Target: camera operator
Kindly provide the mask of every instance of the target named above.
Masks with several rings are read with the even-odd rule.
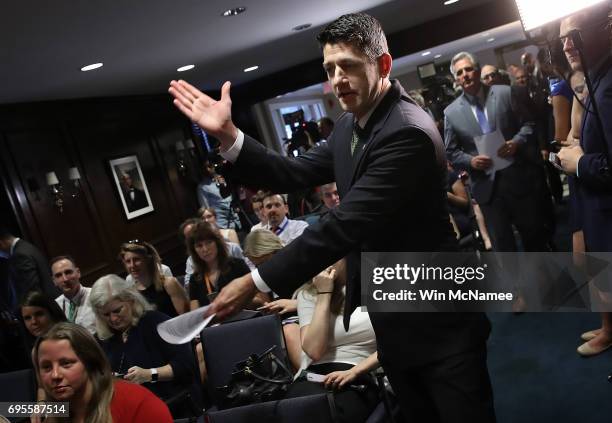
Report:
[[[241,228],[240,221],[238,216],[232,207],[233,198],[225,179],[215,171],[215,167],[212,162],[212,157],[204,162],[203,169],[203,177],[197,187],[197,196],[200,209],[201,208],[211,207],[215,210],[217,218],[217,226],[222,229],[234,229],[238,230]]]

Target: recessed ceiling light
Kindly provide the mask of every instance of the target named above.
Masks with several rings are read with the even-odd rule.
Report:
[[[87,65],[81,68],[81,71],[85,72],[88,71],[92,70],[97,69],[103,66],[103,63],[96,63],[88,65]]]
[[[436,59],[440,58],[441,57],[443,56],[441,54],[437,54],[433,57]]]
[[[447,0],[442,4],[446,5],[450,5],[455,3],[459,1],[460,0]]]
[[[230,9],[229,9],[223,12],[222,15],[224,17],[228,17],[235,16],[242,13],[246,11],[246,7],[238,7]]]
[[[196,66],[192,64],[189,65],[186,65],[178,68],[177,70],[178,72],[182,72],[190,70],[194,68]]]
[[[311,27],[313,25],[310,23],[304,23],[306,24],[299,25],[291,29],[294,31],[299,31],[304,30]]]
[[[248,72],[253,71],[259,68],[257,67],[259,66],[251,66],[253,67],[249,67],[245,69],[244,68],[244,72]]]
[[[492,38],[489,38],[485,41],[490,42],[496,41],[495,40],[495,38],[491,37]]]
[[[431,52],[429,51],[425,51],[427,52],[423,52],[422,55],[423,56],[427,56],[431,54]]]

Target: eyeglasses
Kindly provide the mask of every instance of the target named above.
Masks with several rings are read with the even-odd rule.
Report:
[[[486,80],[493,79],[496,77],[497,77],[498,73],[499,72],[496,71],[492,72],[482,76],[482,80]]]
[[[126,242],[126,244],[129,244],[143,246],[143,242],[138,239],[134,239]]]

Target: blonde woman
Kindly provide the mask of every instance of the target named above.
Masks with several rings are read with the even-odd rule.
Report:
[[[357,308],[351,315],[349,330],[345,330],[343,323],[346,278],[345,261],[341,260],[315,277],[311,283],[305,286],[297,295],[301,342],[303,353],[301,372],[289,389],[286,397],[295,397],[333,391],[339,422],[362,422],[366,420],[378,402],[377,386],[368,373],[379,366],[375,335],[368,313]],[[307,379],[308,372],[322,378],[321,382],[312,382]]]
[[[297,301],[294,296],[291,298],[277,298],[272,301],[264,298],[263,305],[257,309],[266,313],[276,313],[283,316],[283,331],[290,361],[294,370],[298,369],[300,365],[301,348],[299,327],[297,323]],[[258,229],[253,231],[245,238],[244,247],[244,253],[247,258],[257,266],[263,263],[272,257],[278,251],[285,247],[279,237],[267,229]]]
[[[168,398],[185,389],[193,389],[197,393],[196,368],[193,352],[189,345],[172,345],[165,342],[157,333],[157,325],[169,319],[166,315],[155,310],[135,288],[116,275],[107,275],[95,281],[90,294],[90,303],[96,316],[97,335],[101,342],[101,346],[109,360],[112,370],[116,376],[136,384],[141,384],[161,398]],[[180,414],[183,410],[173,410],[173,415]]]
[[[112,377],[110,365],[98,343],[86,329],[76,324],[65,322],[57,324],[39,338],[32,353],[34,369],[40,386],[44,389],[47,402],[69,402],[70,421],[77,423],[122,423],[135,422],[142,423],[154,421],[164,423],[173,421],[167,406],[147,389]],[[45,418],[44,422],[66,421],[66,418]],[[40,416],[34,416],[31,421],[36,422],[44,421]]]

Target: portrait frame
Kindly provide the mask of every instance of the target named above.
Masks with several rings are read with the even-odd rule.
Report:
[[[111,172],[127,221],[152,212],[154,209],[146,182],[137,156],[135,155],[125,156],[108,160]]]

